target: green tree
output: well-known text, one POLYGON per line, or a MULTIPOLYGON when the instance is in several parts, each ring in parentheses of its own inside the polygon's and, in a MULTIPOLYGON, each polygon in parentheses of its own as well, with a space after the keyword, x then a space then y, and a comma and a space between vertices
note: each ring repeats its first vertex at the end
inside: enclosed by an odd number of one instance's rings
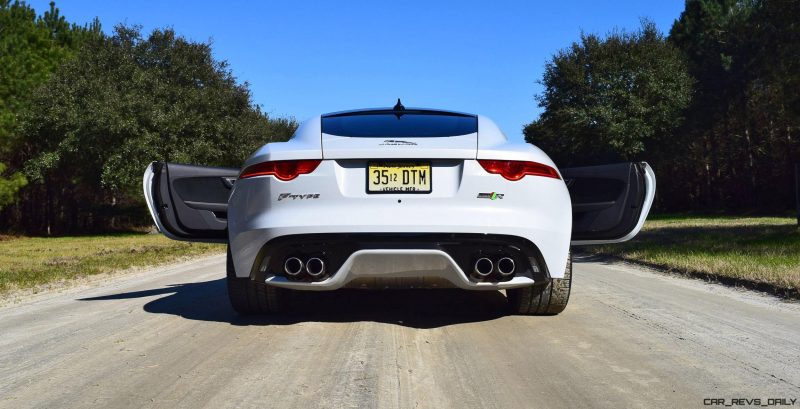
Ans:
POLYGON ((538 98, 539 104, 544 110, 539 119, 524 127, 526 140, 545 149, 559 165, 586 164, 621 159, 634 159, 658 149, 668 149, 673 143, 672 130, 681 123, 683 112, 690 100, 692 81, 686 70, 685 62, 679 50, 667 42, 651 21, 643 21, 641 29, 635 32, 614 31, 604 38, 591 34, 582 34, 580 41, 557 53, 546 66, 542 83, 546 89, 538 98))
POLYGON ((544 111, 540 118, 525 128, 526 139, 546 149, 560 165, 611 161, 617 159, 645 159, 655 165, 659 180, 659 205, 662 210, 687 210, 767 212, 784 211, 794 206, 794 165, 800 161, 800 46, 800 0, 687 0, 684 10, 673 25, 666 41, 648 24, 635 34, 613 33, 605 39, 583 34, 580 42, 556 54, 548 64, 543 80, 545 91, 538 100, 544 111))
POLYGON ((30 107, 30 94, 39 86, 47 80, 61 62, 73 56, 80 45, 86 38, 99 35, 100 27, 98 22, 83 27, 68 23, 51 1, 49 10, 37 18, 36 11, 23 2, 4 0, 0 0, 0 170, 0 208, 12 202, 18 189, 26 184, 24 177, 20 172, 13 172, 8 179, 2 177, 8 163, 15 161, 15 152, 21 141, 18 120, 30 107))
POLYGON ((687 56, 689 72, 696 80, 694 95, 685 124, 680 131, 688 140, 685 156, 690 159, 683 178, 684 194, 672 197, 686 196, 686 207, 702 203, 709 209, 783 210, 793 205, 793 164, 800 159, 800 148, 796 135, 799 124, 800 66, 800 2, 783 0, 688 0, 684 11, 672 27, 669 38, 687 56))
MULTIPOLYGON (((16 194, 19 190, 27 184, 27 180, 19 171, 6 178, 0 177, 0 207, 11 203, 15 200, 16 194)), ((6 165, 0 162, 0 176, 2 176, 6 169, 6 165)))
MULTIPOLYGON (((726 174, 742 170, 732 159, 736 157, 741 162, 740 153, 744 150, 739 146, 745 135, 738 117, 742 114, 742 93, 744 81, 740 56, 743 51, 742 25, 752 10, 753 2, 734 0, 689 0, 681 15, 672 26, 669 38, 687 57, 689 73, 696 79, 693 98, 687 119, 680 133, 687 136, 686 155, 694 165, 694 169, 689 165, 683 182, 698 187, 688 200, 701 203, 708 208, 719 207, 721 202, 731 202, 722 192, 726 174)), ((739 175, 739 183, 753 185, 753 173, 749 172, 751 177, 743 180, 739 175)), ((748 132, 746 143, 752 147, 752 136, 748 132)), ((752 167, 752 156, 746 162, 752 167)))
POLYGON ((34 94, 32 114, 24 119, 25 149, 30 158, 26 165, 27 176, 39 185, 39 194, 46 196, 51 209, 39 209, 38 213, 48 220, 33 228, 43 229, 45 224, 57 225, 59 230, 106 228, 113 217, 132 207, 139 216, 144 215, 141 196, 141 175, 148 163, 154 160, 237 167, 259 146, 268 142, 288 139, 296 127, 294 120, 270 118, 253 104, 247 83, 238 83, 226 63, 213 58, 210 44, 192 42, 175 34, 172 29, 156 30, 145 38, 138 27, 117 26, 112 36, 93 39, 85 44, 78 57, 62 65, 49 82, 34 94))

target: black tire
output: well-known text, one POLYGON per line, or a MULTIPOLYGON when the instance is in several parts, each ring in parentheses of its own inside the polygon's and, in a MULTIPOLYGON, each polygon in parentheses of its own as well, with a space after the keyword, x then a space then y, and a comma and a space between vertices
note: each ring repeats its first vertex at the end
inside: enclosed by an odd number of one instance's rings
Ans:
POLYGON ((528 315, 556 315, 564 311, 568 303, 571 289, 572 264, 570 254, 564 276, 563 278, 552 278, 546 283, 534 285, 529 287, 507 290, 507 297, 509 306, 513 314, 528 315))
POLYGON ((282 311, 288 300, 289 290, 270 286, 252 280, 248 277, 240 278, 236 276, 230 249, 228 249, 227 256, 227 284, 229 299, 234 310, 241 315, 261 315, 270 314, 282 311))

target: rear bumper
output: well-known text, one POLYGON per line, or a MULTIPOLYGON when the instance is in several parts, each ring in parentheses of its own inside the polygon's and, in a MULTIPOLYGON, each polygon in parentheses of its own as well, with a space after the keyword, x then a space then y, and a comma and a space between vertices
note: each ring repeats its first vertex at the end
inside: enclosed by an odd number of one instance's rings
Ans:
MULTIPOLYGON (((434 191, 430 194, 392 194, 370 195, 366 193, 364 162, 324 160, 313 173, 285 182, 269 176, 237 180, 228 207, 228 223, 229 241, 237 276, 246 278, 260 261, 256 259, 266 244, 284 237, 321 234, 369 234, 393 236, 414 234, 467 235, 498 235, 523 239, 531 243, 538 250, 551 277, 558 278, 563 276, 570 244, 571 228, 571 207, 569 195, 563 181, 551 178, 527 177, 515 182, 508 181, 499 175, 489 174, 475 161, 432 160, 434 191), (487 199, 485 192, 496 192, 503 197, 496 200, 487 199)), ((428 245, 420 247, 371 247, 370 250, 432 250, 428 245)))
POLYGON ((423 287, 427 288, 448 287, 476 290, 493 290, 523 287, 547 280, 549 275, 541 254, 534 244, 525 239, 511 236, 478 234, 380 234, 361 233, 357 234, 317 234, 284 236, 266 243, 259 252, 250 272, 251 279, 279 287, 302 290, 333 290, 345 287, 371 288, 401 287, 406 288, 423 287), (289 256, 305 260, 315 257, 325 260, 326 272, 315 279, 304 275, 293 277, 284 272, 284 262, 289 256), (476 260, 482 257, 498 260, 503 257, 509 257, 514 261, 515 269, 513 276, 503 277, 496 273, 486 277, 479 277, 471 271, 476 260))

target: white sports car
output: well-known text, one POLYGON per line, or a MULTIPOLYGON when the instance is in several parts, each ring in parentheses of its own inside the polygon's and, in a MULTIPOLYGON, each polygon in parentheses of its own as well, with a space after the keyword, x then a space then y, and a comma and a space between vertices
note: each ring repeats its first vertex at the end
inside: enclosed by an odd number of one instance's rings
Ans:
POLYGON ((145 197, 158 230, 175 240, 228 243, 227 283, 231 304, 240 314, 260 314, 280 311, 293 290, 317 291, 344 288, 459 288, 469 290, 505 290, 512 313, 539 315, 558 314, 567 306, 571 285, 570 245, 624 242, 636 235, 644 223, 655 193, 655 177, 647 163, 626 163, 559 170, 545 153, 531 144, 511 143, 492 121, 484 116, 437 110, 406 108, 399 103, 393 108, 345 111, 318 116, 303 123, 288 142, 265 144, 246 161, 241 170, 154 162, 147 168, 143 180, 145 197))

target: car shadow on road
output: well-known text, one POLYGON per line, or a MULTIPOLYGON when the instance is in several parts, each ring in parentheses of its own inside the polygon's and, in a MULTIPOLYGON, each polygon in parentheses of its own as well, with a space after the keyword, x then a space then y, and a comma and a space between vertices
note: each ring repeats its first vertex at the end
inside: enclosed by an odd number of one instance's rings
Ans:
POLYGON ((572 256, 572 263, 579 263, 600 262, 609 263, 615 260, 611 257, 603 254, 585 253, 578 251, 573 251, 572 256))
POLYGON ((507 315, 506 297, 500 291, 469 291, 449 289, 413 290, 341 290, 329 292, 293 292, 287 310, 279 314, 268 316, 241 317, 231 307, 228 300, 225 278, 210 281, 169 285, 161 288, 106 295, 80 299, 80 301, 108 301, 163 296, 146 302, 143 307, 145 311, 156 314, 170 314, 193 320, 223 322, 241 326, 252 325, 289 325, 305 322, 353 322, 366 321, 387 323, 422 329, 434 328, 457 324, 493 320, 507 315))

